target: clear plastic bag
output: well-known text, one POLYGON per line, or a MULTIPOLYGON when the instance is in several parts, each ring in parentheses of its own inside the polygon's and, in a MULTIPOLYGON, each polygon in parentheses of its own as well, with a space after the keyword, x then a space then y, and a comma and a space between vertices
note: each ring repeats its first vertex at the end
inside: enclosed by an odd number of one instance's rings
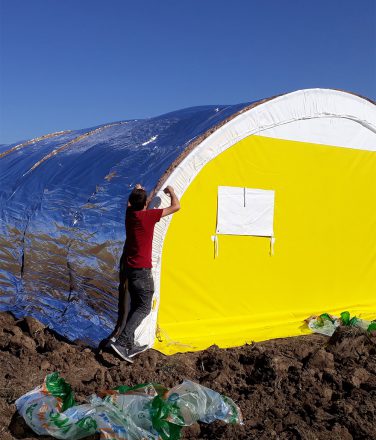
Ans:
POLYGON ((322 315, 309 318, 308 320, 308 326, 313 332, 318 333, 329 336, 332 336, 336 329, 340 325, 340 321, 336 318, 326 313, 322 314, 322 315))
MULTIPOLYGON (((243 423, 237 407, 232 400, 208 388, 202 386, 191 381, 186 380, 181 384, 174 387, 167 393, 167 400, 170 402, 175 402, 184 421, 184 425, 188 426, 198 421, 206 423, 210 423, 216 420, 221 420, 228 423, 243 423)), ((180 420, 176 420, 176 424, 180 424, 180 420)))
POLYGON ((61 440, 79 439, 83 438, 96 432, 97 425, 94 417, 95 411, 90 405, 74 406, 73 394, 69 385, 56 373, 52 373, 46 377, 44 383, 40 386, 22 396, 16 401, 16 405, 19 412, 23 417, 28 425, 39 435, 50 435, 61 440))
POLYGON ((349 312, 347 311, 341 313, 339 318, 326 313, 308 318, 307 321, 308 326, 313 332, 323 334, 328 336, 332 336, 337 327, 341 325, 348 326, 358 327, 364 330, 368 331, 372 331, 376 330, 376 321, 369 321, 361 319, 355 316, 351 317, 349 312))
POLYGON ((43 385, 20 397, 16 402, 17 409, 31 428, 39 435, 50 435, 63 440, 78 440, 99 431, 102 440, 176 440, 180 438, 180 432, 183 426, 188 426, 198 421, 210 423, 216 420, 222 420, 228 423, 242 423, 241 411, 232 400, 208 388, 187 380, 169 390, 158 384, 144 384, 133 387, 121 386, 114 390, 104 391, 98 396, 92 395, 88 404, 75 406, 70 386, 56 373, 47 376, 43 385))

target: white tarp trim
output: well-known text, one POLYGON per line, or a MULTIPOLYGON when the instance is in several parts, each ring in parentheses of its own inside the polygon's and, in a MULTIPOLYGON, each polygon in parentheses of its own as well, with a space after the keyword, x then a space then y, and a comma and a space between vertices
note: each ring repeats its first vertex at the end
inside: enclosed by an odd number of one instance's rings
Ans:
POLYGON ((376 151, 376 138, 375 133, 364 126, 351 119, 328 117, 321 117, 323 118, 297 120, 283 125, 279 125, 262 131, 262 136, 279 139, 325 145, 364 150, 376 151))
POLYGON ((274 190, 268 190, 244 188, 240 187, 218 186, 217 222, 216 233, 230 235, 248 235, 269 237, 273 237, 274 201, 274 190))
MULTIPOLYGON (((267 130, 286 125, 286 129, 294 123, 305 120, 318 119, 344 120, 351 121, 363 127, 367 133, 367 145, 361 149, 372 151, 376 151, 376 107, 373 103, 350 93, 327 89, 310 89, 293 92, 267 101, 237 116, 215 131, 196 147, 174 170, 165 182, 165 186, 172 185, 180 199, 185 191, 196 176, 206 164, 224 151, 244 138, 254 134, 267 135, 267 130)), ((156 225, 153 243, 153 272, 155 285, 154 302, 154 307, 149 315, 137 330, 135 339, 138 344, 142 345, 147 344, 151 347, 154 343, 160 297, 160 280, 163 243, 172 216, 163 217, 156 225)), ((343 141, 343 136, 338 134, 338 143, 331 134, 328 138, 322 133, 322 144, 346 147, 355 148, 351 145, 347 146, 343 141)), ((156 195, 153 201, 153 206, 168 207, 170 199, 160 190, 156 195)), ((304 142, 310 142, 311 137, 315 139, 313 132, 307 128, 304 138, 304 142)), ((328 126, 324 124, 323 129, 328 126)))

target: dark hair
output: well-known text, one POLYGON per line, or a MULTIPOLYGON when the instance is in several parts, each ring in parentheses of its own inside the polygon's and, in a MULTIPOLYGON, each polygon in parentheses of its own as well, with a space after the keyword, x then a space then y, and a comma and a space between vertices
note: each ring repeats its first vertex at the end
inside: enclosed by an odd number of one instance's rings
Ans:
POLYGON ((131 206, 134 210, 141 210, 145 207, 147 199, 147 194, 145 190, 143 189, 133 189, 129 197, 129 202, 131 206))

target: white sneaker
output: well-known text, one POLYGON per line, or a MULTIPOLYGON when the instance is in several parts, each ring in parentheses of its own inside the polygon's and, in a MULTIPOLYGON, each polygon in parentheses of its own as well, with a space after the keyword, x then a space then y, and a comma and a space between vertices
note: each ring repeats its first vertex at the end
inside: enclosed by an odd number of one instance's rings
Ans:
POLYGON ((113 343, 110 343, 110 347, 124 360, 130 363, 134 363, 133 362, 132 358, 131 360, 129 354, 129 350, 121 346, 115 342, 111 342, 113 343))

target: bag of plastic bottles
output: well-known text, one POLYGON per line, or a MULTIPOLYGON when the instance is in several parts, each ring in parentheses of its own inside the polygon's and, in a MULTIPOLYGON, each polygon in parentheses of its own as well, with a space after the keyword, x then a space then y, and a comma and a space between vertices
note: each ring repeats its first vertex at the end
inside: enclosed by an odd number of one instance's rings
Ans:
POLYGON ((20 397, 16 402, 17 409, 31 428, 39 435, 50 435, 63 440, 77 440, 99 432, 102 440, 138 440, 142 439, 155 440, 179 440, 182 426, 188 426, 198 421, 209 423, 215 420, 222 420, 229 423, 242 423, 241 411, 232 400, 212 390, 187 380, 169 390, 158 384, 143 384, 132 387, 123 386, 91 396, 88 404, 75 406, 71 388, 56 372, 47 376, 43 385, 20 397))

